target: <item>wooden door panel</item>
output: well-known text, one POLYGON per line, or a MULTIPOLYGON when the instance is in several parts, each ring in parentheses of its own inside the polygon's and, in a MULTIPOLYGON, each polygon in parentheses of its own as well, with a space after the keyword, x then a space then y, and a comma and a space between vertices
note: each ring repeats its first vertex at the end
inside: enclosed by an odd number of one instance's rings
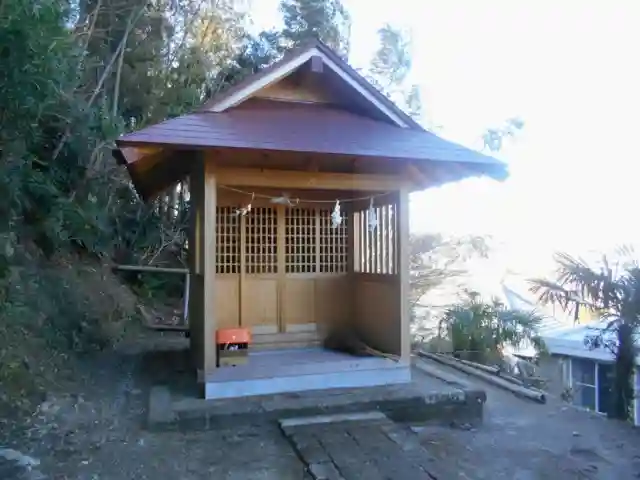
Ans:
POLYGON ((217 275, 214 283, 217 327, 218 329, 227 328, 235 328, 240 325, 239 306, 239 280, 237 275, 217 275))
POLYGON ((243 280, 243 302, 242 323, 243 327, 251 328, 253 332, 257 334, 264 333, 274 333, 278 331, 278 300, 277 279, 273 278, 264 279, 252 277, 247 275, 243 280))
POLYGON ((282 301, 281 306, 282 324, 286 332, 307 331, 312 331, 316 329, 315 308, 315 280, 312 278, 297 278, 286 278, 282 283, 283 292, 281 297, 282 301))

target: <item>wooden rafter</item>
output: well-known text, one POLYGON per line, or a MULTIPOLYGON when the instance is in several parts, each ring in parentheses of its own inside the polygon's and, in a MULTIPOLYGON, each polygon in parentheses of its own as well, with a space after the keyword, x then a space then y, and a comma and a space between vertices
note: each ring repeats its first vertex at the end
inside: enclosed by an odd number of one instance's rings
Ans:
POLYGON ((403 175, 352 174, 340 173, 292 171, 285 171, 261 169, 223 168, 225 169, 217 169, 215 175, 220 185, 233 186, 248 186, 270 188, 322 189, 356 191, 364 190, 371 191, 385 191, 396 190, 407 185, 408 179, 403 175))

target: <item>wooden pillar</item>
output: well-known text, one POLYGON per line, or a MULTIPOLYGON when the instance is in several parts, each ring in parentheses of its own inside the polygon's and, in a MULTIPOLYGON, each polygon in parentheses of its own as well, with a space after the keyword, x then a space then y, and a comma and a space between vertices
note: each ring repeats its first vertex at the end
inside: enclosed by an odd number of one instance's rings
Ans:
POLYGON ((204 176, 202 159, 196 159, 192 168, 189 179, 189 199, 190 219, 188 245, 188 261, 190 273, 189 292, 189 310, 188 314, 190 338, 190 348, 192 365, 201 376, 203 361, 203 338, 202 331, 204 322, 203 315, 204 302, 203 297, 204 292, 202 250, 203 229, 202 206, 203 208, 204 176))
POLYGON ((217 328, 216 309, 216 225, 217 187, 213 162, 204 160, 204 197, 203 206, 204 228, 203 254, 204 270, 204 314, 203 337, 204 341, 203 356, 203 371, 205 379, 215 371, 217 362, 217 352, 215 342, 215 333, 217 328))
POLYGON ((216 295, 215 286, 216 266, 216 181, 212 165, 200 157, 195 160, 190 176, 190 213, 189 244, 190 291, 189 314, 190 345, 193 365, 196 369, 199 383, 204 384, 208 376, 214 372, 217 362, 215 345, 216 315, 215 305, 216 295))
POLYGON ((400 321, 401 361, 410 363, 411 348, 410 329, 410 262, 409 239, 409 188, 403 187, 399 192, 397 207, 398 211, 398 217, 397 221, 398 231, 398 254, 397 258, 398 262, 398 273, 400 281, 399 295, 400 297, 400 310, 399 315, 400 321))
POLYGON ((357 234, 360 232, 356 229, 355 220, 355 215, 356 211, 355 207, 352 203, 349 207, 347 219, 347 273, 350 275, 355 272, 356 256, 357 234))
POLYGON ((284 205, 277 205, 275 209, 276 215, 276 271, 277 279, 276 296, 277 294, 276 303, 277 330, 280 334, 286 332, 286 323, 284 317, 284 312, 286 307, 284 303, 286 283, 286 213, 284 205))

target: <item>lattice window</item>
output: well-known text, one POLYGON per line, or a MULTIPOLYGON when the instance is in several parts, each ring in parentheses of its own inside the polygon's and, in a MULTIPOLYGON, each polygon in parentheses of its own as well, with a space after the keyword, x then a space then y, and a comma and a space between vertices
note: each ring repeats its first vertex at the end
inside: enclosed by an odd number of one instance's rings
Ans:
POLYGON ((277 273, 277 217, 275 208, 263 207, 255 207, 245 217, 246 231, 246 247, 245 251, 246 273, 254 274, 277 273))
POLYGON ((239 273, 240 257, 240 239, 239 218, 231 207, 217 207, 216 212, 216 274, 235 274, 239 273))
POLYGON ((371 213, 368 209, 354 213, 355 261, 354 268, 355 272, 384 274, 392 274, 397 273, 396 256, 397 247, 395 205, 384 205, 373 208, 377 219, 377 227, 372 232, 369 228, 371 213))
POLYGON ((327 210, 319 210, 319 245, 320 249, 319 260, 319 271, 322 273, 346 273, 348 266, 348 232, 347 225, 350 220, 345 212, 342 213, 343 217, 342 223, 336 227, 332 227, 331 220, 331 211, 327 210))
POLYGON ((286 240, 285 257, 286 273, 311 273, 316 272, 316 263, 317 244, 316 246, 317 217, 315 209, 293 208, 287 208, 285 215, 285 236, 286 240))

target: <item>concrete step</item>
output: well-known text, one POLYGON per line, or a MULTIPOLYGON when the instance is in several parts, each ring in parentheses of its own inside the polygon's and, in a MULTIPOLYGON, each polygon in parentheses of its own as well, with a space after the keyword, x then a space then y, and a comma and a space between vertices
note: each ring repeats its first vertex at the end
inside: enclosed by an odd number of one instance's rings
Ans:
POLYGON ((154 386, 150 392, 147 426, 153 430, 213 429, 242 424, 258 424, 262 422, 272 422, 294 417, 321 416, 376 411, 382 413, 394 421, 419 424, 428 421, 462 421, 472 423, 481 421, 483 407, 486 396, 483 391, 465 390, 436 381, 422 378, 417 383, 355 388, 333 388, 301 392, 275 394, 237 398, 206 400, 189 395, 179 390, 170 391, 170 386, 154 386))

